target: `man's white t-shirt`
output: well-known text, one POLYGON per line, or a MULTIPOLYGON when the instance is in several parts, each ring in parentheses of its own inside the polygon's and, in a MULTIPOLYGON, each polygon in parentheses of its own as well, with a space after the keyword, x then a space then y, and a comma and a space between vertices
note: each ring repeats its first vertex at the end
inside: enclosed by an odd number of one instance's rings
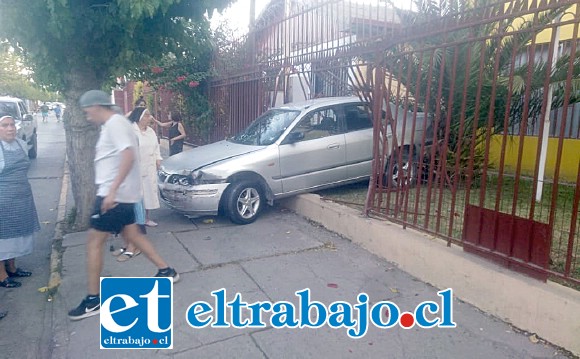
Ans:
POLYGON ((139 169, 139 159, 137 139, 130 121, 121 115, 115 114, 101 126, 101 132, 96 146, 95 161, 95 182, 98 188, 97 195, 104 197, 108 195, 112 184, 119 171, 121 157, 120 152, 130 147, 134 154, 134 160, 133 165, 127 176, 118 189, 116 193, 115 201, 121 203, 135 203, 141 201, 142 193, 139 169))

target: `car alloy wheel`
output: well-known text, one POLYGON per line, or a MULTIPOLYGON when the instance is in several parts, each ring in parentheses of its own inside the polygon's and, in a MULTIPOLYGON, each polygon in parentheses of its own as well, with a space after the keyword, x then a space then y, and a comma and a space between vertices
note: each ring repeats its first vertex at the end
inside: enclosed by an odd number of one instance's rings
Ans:
POLYGON ((405 149, 401 155, 401 159, 399 163, 399 153, 394 153, 388 159, 385 168, 384 181, 388 187, 397 188, 408 186, 413 186, 416 184, 417 176, 417 165, 410 157, 409 150, 405 149), (391 166, 391 161, 393 162, 391 166))
POLYGON ((261 187, 254 182, 246 181, 242 181, 233 184, 227 195, 227 214, 231 221, 238 224, 248 224, 254 222, 257 218, 262 208, 262 192, 261 187))

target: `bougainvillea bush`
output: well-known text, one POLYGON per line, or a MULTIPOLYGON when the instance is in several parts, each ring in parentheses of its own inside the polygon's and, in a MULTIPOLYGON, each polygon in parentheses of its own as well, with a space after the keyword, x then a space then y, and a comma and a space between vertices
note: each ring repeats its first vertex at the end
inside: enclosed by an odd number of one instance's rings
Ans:
POLYGON ((210 75, 209 71, 207 71, 208 63, 199 59, 194 59, 190 61, 186 59, 177 60, 174 56, 167 55, 157 63, 145 66, 140 75, 140 80, 146 81, 149 86, 158 91, 169 91, 172 95, 172 102, 170 107, 183 114, 184 124, 187 128, 192 129, 196 133, 203 138, 207 137, 212 128, 212 123, 207 119, 211 119, 211 110, 207 96, 207 86, 210 75))

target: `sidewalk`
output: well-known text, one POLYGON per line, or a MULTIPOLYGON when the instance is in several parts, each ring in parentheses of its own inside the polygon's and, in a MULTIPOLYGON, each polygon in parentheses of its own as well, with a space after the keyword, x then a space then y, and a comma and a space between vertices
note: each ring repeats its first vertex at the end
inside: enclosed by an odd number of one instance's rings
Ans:
MULTIPOLYGON (((357 293, 367 292, 372 302, 387 300, 394 302, 404 311, 410 311, 419 303, 428 299, 439 303, 438 289, 400 270, 398 266, 369 252, 344 237, 306 219, 303 215, 322 223, 320 216, 337 223, 351 223, 350 230, 336 231, 355 238, 351 232, 373 231, 381 225, 369 219, 362 219, 345 209, 343 214, 333 212, 334 204, 322 204, 323 208, 309 206, 316 216, 304 209, 312 194, 282 203, 297 210, 298 214, 279 206, 268 209, 257 222, 244 226, 233 225, 226 218, 212 217, 191 220, 166 208, 157 209, 152 217, 161 224, 155 228, 148 228, 148 235, 160 254, 181 273, 181 281, 174 286, 174 348, 170 350, 99 350, 99 316, 75 322, 68 321, 66 312, 76 306, 86 293, 85 250, 86 232, 69 234, 63 239, 62 278, 54 303, 53 321, 54 339, 53 358, 210 358, 522 358, 566 358, 565 353, 526 334, 458 299, 454 300, 453 315, 458 327, 454 329, 422 329, 416 326, 408 330, 400 328, 380 329, 371 326, 365 337, 356 340, 347 337, 346 328, 334 329, 324 326, 318 329, 253 329, 215 328, 193 329, 185 321, 185 312, 191 303, 201 300, 212 302, 211 292, 225 287, 230 301, 239 292, 246 302, 267 301, 283 301, 298 302, 295 292, 309 287, 313 298, 327 305, 337 300, 356 304, 357 293)), ((103 276, 151 276, 157 269, 142 255, 120 264, 107 251, 103 276)), ((393 246, 390 254, 396 259, 402 249, 393 246)), ((112 241, 115 246, 122 244, 119 238, 112 241)))
MULTIPOLYGON (((289 301, 297 304, 296 291, 310 287, 313 299, 328 304, 338 300, 356 303, 356 294, 366 292, 374 302, 381 300, 393 301, 404 310, 409 310, 424 300, 438 301, 437 289, 416 279, 340 236, 326 230, 287 210, 276 207, 269 210, 254 224, 243 226, 234 225, 222 218, 214 218, 213 222, 200 219, 191 221, 166 209, 160 209, 154 215, 161 225, 149 231, 149 237, 163 257, 181 273, 181 281, 174 286, 174 349, 155 351, 125 350, 99 350, 99 316, 73 322, 67 320, 66 311, 77 305, 85 293, 85 232, 66 235, 63 241, 62 283, 55 298, 54 321, 57 334, 53 358, 153 358, 171 355, 175 358, 411 358, 489 358, 566 357, 551 346, 531 343, 527 337, 516 332, 506 324, 458 300, 454 302, 454 319, 459 327, 455 329, 379 329, 372 326, 363 338, 356 340, 348 337, 345 329, 332 329, 326 326, 319 329, 240 329, 192 328, 185 321, 186 310, 191 303, 202 300, 212 303, 211 292, 225 287, 230 301, 239 292, 246 302, 267 301, 289 301)), ((142 255, 123 263, 116 262, 114 257, 106 252, 103 276, 149 276, 155 273, 155 267, 142 255)))

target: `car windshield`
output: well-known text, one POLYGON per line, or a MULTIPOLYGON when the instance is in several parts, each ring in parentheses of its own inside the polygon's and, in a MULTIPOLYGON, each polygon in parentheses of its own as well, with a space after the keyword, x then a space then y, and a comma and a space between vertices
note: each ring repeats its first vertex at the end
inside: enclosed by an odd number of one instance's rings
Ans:
POLYGON ((259 145, 266 146, 274 143, 300 113, 300 111, 294 110, 276 109, 272 109, 263 114, 254 121, 243 131, 230 139, 231 142, 248 145, 259 145))

